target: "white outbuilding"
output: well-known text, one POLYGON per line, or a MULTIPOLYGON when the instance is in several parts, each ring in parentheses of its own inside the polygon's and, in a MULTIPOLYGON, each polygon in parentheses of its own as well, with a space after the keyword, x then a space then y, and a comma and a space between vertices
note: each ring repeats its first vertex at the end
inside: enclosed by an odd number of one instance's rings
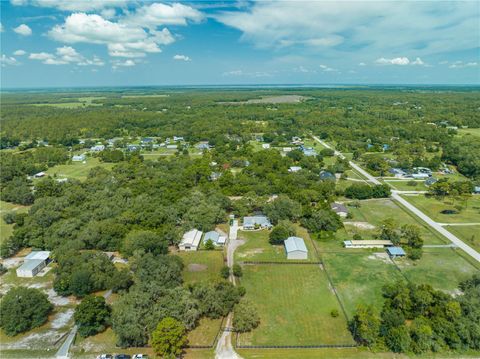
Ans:
POLYGON ((25 257, 25 261, 20 267, 16 269, 16 273, 18 277, 33 277, 39 273, 48 263, 50 255, 50 251, 33 251, 25 257))
POLYGON ((184 251, 195 251, 198 249, 203 232, 196 229, 192 229, 184 234, 181 241, 179 245, 179 250, 184 251))
POLYGON ((290 237, 284 241, 285 249, 287 255, 287 259, 292 260, 304 260, 308 259, 308 249, 307 249, 303 239, 299 237, 290 237))

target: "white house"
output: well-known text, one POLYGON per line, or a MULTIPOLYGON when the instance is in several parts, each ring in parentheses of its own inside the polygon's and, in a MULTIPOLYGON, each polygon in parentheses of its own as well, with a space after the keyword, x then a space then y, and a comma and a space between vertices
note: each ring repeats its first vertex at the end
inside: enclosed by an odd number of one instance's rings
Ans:
POLYGON ((264 143, 263 145, 262 143, 262 148, 265 149, 269 149, 270 148, 270 144, 266 143, 264 143))
POLYGON ((85 161, 86 157, 85 154, 79 154, 81 155, 76 155, 72 156, 72 161, 77 162, 81 162, 85 161))
POLYGON ((176 142, 182 142, 184 141, 184 137, 182 136, 173 136, 173 141, 176 142))
POLYGON ((383 248, 391 246, 393 246, 392 242, 388 240, 346 240, 348 241, 344 241, 344 244, 345 248, 383 248))
POLYGON ((166 145, 166 148, 169 149, 177 149, 178 146, 176 145, 166 145))
POLYGON ((308 259, 308 251, 305 244, 303 239, 299 237, 290 237, 284 241, 285 249, 287 255, 287 259, 292 260, 304 260, 308 259))
POLYGON ((348 213, 348 210, 346 206, 340 203, 335 203, 337 202, 330 204, 331 209, 338 215, 343 218, 347 217, 348 213))
POLYGON ((44 172, 41 172, 34 174, 35 179, 36 178, 40 178, 46 176, 46 173, 44 172))
POLYGON ((243 229, 246 230, 253 230, 257 228, 255 227, 263 229, 265 228, 269 229, 273 226, 269 220, 266 216, 252 216, 250 217, 244 217, 243 222, 243 229))
POLYGON ((26 256, 24 262, 20 267, 16 269, 16 273, 18 277, 33 277, 45 267, 48 263, 50 255, 50 251, 33 251, 28 255, 26 256))
POLYGON ((97 145, 93 146, 89 149, 94 152, 99 152, 104 150, 105 148, 105 146, 103 145, 97 145))
POLYGON ((198 249, 203 232, 196 229, 192 229, 184 234, 181 241, 179 245, 179 250, 184 251, 195 251, 198 249))
POLYGON ((288 170, 288 172, 293 173, 300 171, 303 168, 299 166, 291 166, 288 170))
POLYGON ((214 245, 220 246, 224 245, 226 241, 226 237, 215 231, 210 231, 206 233, 205 234, 203 240, 204 244, 206 244, 208 240, 211 240, 212 241, 214 245))

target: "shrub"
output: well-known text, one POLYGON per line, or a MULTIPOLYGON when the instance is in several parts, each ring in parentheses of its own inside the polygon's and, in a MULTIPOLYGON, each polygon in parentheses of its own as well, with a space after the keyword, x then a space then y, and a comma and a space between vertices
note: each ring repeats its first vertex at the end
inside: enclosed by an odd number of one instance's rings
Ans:
POLYGON ((241 277, 243 274, 242 267, 238 264, 234 264, 233 267, 233 273, 235 277, 241 277))
POLYGON ((77 307, 75 311, 74 318, 77 325, 79 334, 83 337, 87 337, 104 331, 110 322, 111 309, 107 304, 104 297, 92 295, 87 295, 77 307))
POLYGON ((249 301, 244 299, 239 302, 234 308, 234 314, 233 325, 236 331, 241 332, 248 332, 257 327, 260 322, 260 318, 257 311, 255 306, 249 301))
POLYGON ((220 274, 222 278, 227 279, 228 279, 228 278, 230 274, 230 268, 227 266, 223 266, 221 269, 220 274))
POLYGON ((332 311, 331 309, 330 315, 334 318, 338 317, 339 315, 339 311, 337 309, 333 309, 332 311))

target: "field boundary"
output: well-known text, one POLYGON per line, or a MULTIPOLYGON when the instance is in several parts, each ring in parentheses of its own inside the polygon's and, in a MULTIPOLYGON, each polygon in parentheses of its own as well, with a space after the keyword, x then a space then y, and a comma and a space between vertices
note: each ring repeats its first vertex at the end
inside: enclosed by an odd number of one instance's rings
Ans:
POLYGON ((306 345, 250 345, 240 345, 236 344, 235 348, 242 349, 309 349, 332 348, 355 348, 359 346, 356 344, 328 344, 306 345))
POLYGON ((224 330, 223 324, 224 326, 225 317, 222 317, 222 319, 220 323, 219 329, 216 334, 213 341, 210 345, 186 345, 185 348, 190 349, 212 349, 216 346, 218 339, 220 335, 224 330))
POLYGON ((240 264, 249 265, 318 265, 323 263, 319 261, 312 262, 288 261, 287 261, 241 261, 240 264))

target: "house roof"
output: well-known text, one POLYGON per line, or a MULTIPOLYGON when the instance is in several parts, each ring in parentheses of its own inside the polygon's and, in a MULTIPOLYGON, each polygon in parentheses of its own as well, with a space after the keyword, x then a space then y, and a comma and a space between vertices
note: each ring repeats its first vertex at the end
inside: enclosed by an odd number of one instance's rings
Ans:
POLYGON ((400 247, 399 247, 393 246, 395 247, 388 247, 387 250, 388 253, 393 256, 405 256, 406 254, 404 250, 400 247))
POLYGON ((392 246, 393 244, 391 241, 387 240, 350 240, 348 241, 344 241, 345 244, 349 244, 353 246, 370 245, 375 245, 392 246))
POLYGON ((343 212, 348 213, 348 210, 346 206, 340 203, 332 203, 330 206, 333 211, 337 213, 343 212))
POLYGON ((209 240, 212 240, 213 242, 217 242, 220 236, 220 234, 218 232, 214 231, 210 231, 206 233, 205 233, 203 241, 206 242, 209 240))
POLYGON ((30 271, 34 269, 43 263, 44 263, 44 260, 40 259, 32 259, 24 262, 17 270, 21 270, 30 271))
POLYGON ((335 179, 335 175, 330 172, 326 171, 322 171, 321 173, 320 171, 320 178, 323 179, 335 179))
POLYGON ((25 258, 25 260, 44 260, 48 259, 50 255, 50 251, 32 251, 32 252, 28 254, 25 258))
POLYGON ((271 226, 271 224, 269 220, 266 216, 252 216, 248 217, 244 217, 243 221, 243 225, 252 226, 253 226, 256 224, 266 226, 271 226))
POLYGON ((196 229, 192 229, 184 234, 180 243, 182 245, 198 246, 200 242, 202 236, 202 232, 196 229))
POLYGON ((295 251, 297 251, 308 252, 303 239, 299 237, 290 237, 284 241, 285 248, 288 254, 289 253, 295 251))

